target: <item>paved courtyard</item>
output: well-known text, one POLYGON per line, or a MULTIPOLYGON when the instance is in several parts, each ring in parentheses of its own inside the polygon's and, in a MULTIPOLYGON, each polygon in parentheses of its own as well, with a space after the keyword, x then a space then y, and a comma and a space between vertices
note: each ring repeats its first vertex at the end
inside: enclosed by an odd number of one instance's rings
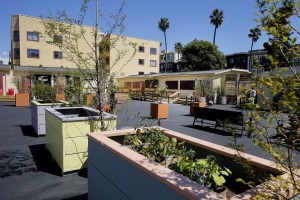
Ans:
MULTIPOLYGON (((0 199, 11 199, 87 199, 87 195, 88 191, 87 186, 88 181, 86 172, 76 173, 64 176, 60 176, 60 169, 45 149, 45 137, 36 137, 35 132, 31 125, 30 108, 25 108, 15 107, 14 103, 0 102, 0 186, 0 199)), ((169 118, 161 121, 161 126, 165 128, 180 132, 195 137, 222 145, 229 144, 231 136, 227 134, 223 135, 220 131, 216 131, 208 128, 192 127, 193 117, 189 116, 189 107, 185 105, 175 104, 169 104, 169 118)), ((141 122, 150 125, 157 125, 157 121, 149 119, 150 111, 150 102, 132 100, 128 102, 128 105, 118 113, 118 129, 137 127, 141 122)), ((237 140, 244 144, 248 153, 266 158, 270 158, 266 153, 262 151, 244 136, 237 140)), ((232 110, 237 109, 233 105, 213 105, 217 108, 232 110)), ((299 153, 296 158, 299 165, 299 153)))

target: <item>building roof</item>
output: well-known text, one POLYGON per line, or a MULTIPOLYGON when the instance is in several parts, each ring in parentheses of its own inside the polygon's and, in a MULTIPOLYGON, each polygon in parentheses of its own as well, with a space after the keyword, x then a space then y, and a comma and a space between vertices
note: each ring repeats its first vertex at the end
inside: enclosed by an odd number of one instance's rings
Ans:
POLYGON ((151 74, 137 75, 133 75, 121 77, 116 78, 118 79, 127 78, 147 78, 159 77, 163 77, 182 76, 186 76, 205 75, 216 75, 226 73, 232 73, 247 74, 251 74, 251 72, 247 70, 241 69, 223 69, 221 70, 216 70, 198 71, 183 72, 167 73, 163 73, 151 74))

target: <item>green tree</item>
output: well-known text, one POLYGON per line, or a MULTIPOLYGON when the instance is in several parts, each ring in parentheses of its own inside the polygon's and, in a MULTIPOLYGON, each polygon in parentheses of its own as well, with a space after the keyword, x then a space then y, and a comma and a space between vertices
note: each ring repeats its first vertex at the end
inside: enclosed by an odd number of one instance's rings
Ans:
POLYGON ((102 19, 109 25, 102 27, 102 33, 100 34, 98 18, 99 18, 98 1, 97 2, 95 26, 92 30, 83 25, 84 20, 87 13, 89 0, 83 0, 78 19, 69 18, 65 11, 58 11, 57 16, 49 16, 43 20, 43 24, 46 30, 41 34, 46 38, 48 43, 58 47, 63 53, 65 58, 70 61, 75 65, 89 85, 89 88, 96 93, 96 107, 100 112, 101 126, 101 130, 105 129, 102 111, 104 104, 109 103, 112 89, 111 83, 115 75, 110 72, 122 58, 125 64, 121 68, 129 62, 135 54, 137 45, 126 41, 126 38, 122 34, 124 30, 124 23, 125 17, 124 9, 125 1, 122 1, 119 9, 115 13, 111 13, 110 17, 102 16, 102 19), (111 60, 108 53, 112 50, 116 52, 116 60, 111 60), (122 45, 124 50, 119 49, 116 45, 121 43, 122 45), (127 61, 127 54, 131 54, 130 58, 127 61), (84 52, 82 46, 84 44, 85 50, 84 52), (108 27, 106 31, 104 27, 108 27))
MULTIPOLYGON (((285 177, 279 176, 280 177, 269 176, 274 181, 265 183, 266 189, 259 194, 256 199, 289 199, 299 193, 300 189, 300 181, 299 164, 295 160, 299 146, 300 136, 300 103, 300 84, 299 73, 294 66, 294 59, 300 57, 300 48, 297 44, 297 40, 300 34, 295 23, 299 21, 300 5, 300 0, 285 0, 281 1, 275 0, 257 0, 257 6, 259 10, 257 22, 259 23, 260 27, 269 37, 269 44, 272 48, 268 55, 271 72, 266 76, 257 76, 253 86, 257 86, 257 93, 261 98, 261 104, 267 109, 262 111, 259 105, 248 107, 248 114, 251 119, 246 127, 247 131, 247 136, 257 145, 271 156, 277 163, 278 170, 286 173, 285 177), (265 91, 273 95, 282 94, 278 102, 270 100, 265 91), (291 75, 287 76, 284 74, 288 70, 292 71, 291 75), (287 67, 281 68, 283 61, 287 67), (275 104, 279 104, 281 108, 277 109, 275 104)), ((252 175, 256 180, 258 176, 252 175)), ((241 146, 234 146, 238 148, 241 146)))
POLYGON ((213 46, 210 42, 194 39, 193 41, 189 43, 184 47, 182 51, 183 57, 186 63, 188 72, 189 71, 210 70, 212 70, 223 69, 226 63, 226 59, 223 53, 220 52, 214 44, 213 46))
POLYGON ((169 29, 170 24, 168 18, 161 18, 159 22, 158 21, 158 26, 160 30, 164 33, 165 47, 165 71, 166 73, 167 59, 167 40, 166 33, 167 29, 169 29))
POLYGON ((251 42, 250 57, 250 68, 252 68, 252 54, 253 44, 258 41, 258 40, 261 35, 261 30, 257 27, 250 29, 250 33, 248 35, 249 38, 251 38, 251 42))
POLYGON ((212 13, 209 17, 210 19, 210 23, 214 25, 215 26, 214 33, 213 41, 213 45, 215 45, 215 42, 216 32, 219 27, 223 22, 224 17, 224 13, 223 11, 218 9, 214 9, 212 13))
POLYGON ((180 42, 176 42, 178 43, 175 43, 174 48, 178 55, 178 60, 177 58, 178 62, 178 71, 180 68, 180 63, 179 65, 180 61, 180 54, 182 54, 183 46, 180 42))

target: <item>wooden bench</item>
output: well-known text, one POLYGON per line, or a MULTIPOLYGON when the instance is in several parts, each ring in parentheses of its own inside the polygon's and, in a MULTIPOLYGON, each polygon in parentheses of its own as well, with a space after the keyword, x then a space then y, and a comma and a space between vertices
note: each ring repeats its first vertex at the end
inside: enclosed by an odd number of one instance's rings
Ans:
POLYGON ((200 122, 203 127, 204 122, 205 123, 207 124, 211 124, 215 125, 215 130, 217 126, 222 126, 224 130, 226 126, 226 125, 230 124, 232 125, 241 126, 241 135, 243 135, 243 130, 245 129, 244 118, 242 112, 238 111, 233 111, 214 109, 212 108, 194 107, 194 119, 193 126, 194 126, 196 122, 200 122), (206 122, 210 121, 215 123, 206 122))

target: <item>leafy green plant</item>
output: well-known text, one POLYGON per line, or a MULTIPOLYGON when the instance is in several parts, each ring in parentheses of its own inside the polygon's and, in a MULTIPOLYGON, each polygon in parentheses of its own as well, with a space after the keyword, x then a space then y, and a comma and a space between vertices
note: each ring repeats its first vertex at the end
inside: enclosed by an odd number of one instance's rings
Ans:
POLYGON ((35 97, 36 99, 36 100, 45 102, 46 103, 52 103, 56 102, 56 98, 55 96, 56 92, 54 88, 50 85, 39 81, 36 81, 30 88, 31 95, 35 97))
POLYGON ((210 155, 203 159, 195 159, 195 151, 191 149, 187 149, 183 142, 178 142, 176 138, 171 138, 165 135, 165 131, 158 128, 145 128, 142 130, 137 128, 136 134, 129 134, 125 137, 124 141, 124 145, 127 145, 128 147, 152 160, 167 166, 171 169, 185 176, 186 176, 200 184, 208 187, 214 190, 221 186, 226 182, 225 177, 230 175, 231 171, 218 165, 215 157, 210 155))
POLYGON ((71 106, 80 106, 85 105, 86 101, 87 95, 84 91, 84 87, 80 84, 74 84, 71 80, 67 80, 67 85, 64 89, 64 93, 66 98, 66 100, 69 104, 71 106))
POLYGON ((161 89, 158 85, 155 85, 154 88, 155 92, 159 95, 159 102, 163 101, 162 100, 162 96, 168 92, 168 87, 166 86, 161 89))

